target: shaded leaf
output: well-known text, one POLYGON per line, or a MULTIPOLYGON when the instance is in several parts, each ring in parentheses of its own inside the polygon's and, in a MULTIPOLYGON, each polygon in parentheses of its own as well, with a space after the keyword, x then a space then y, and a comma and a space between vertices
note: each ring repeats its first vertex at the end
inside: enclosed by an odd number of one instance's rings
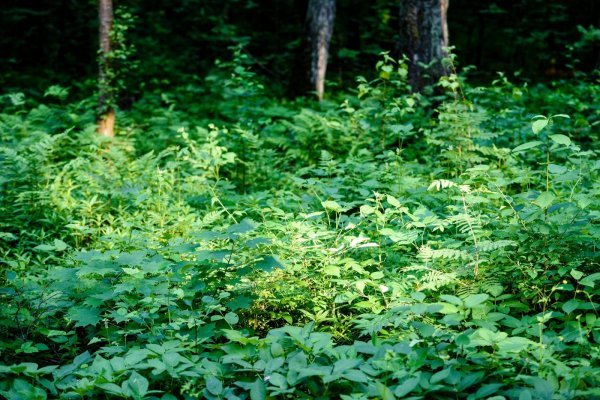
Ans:
POLYGON ((534 204, 538 205, 539 207, 544 209, 549 207, 552 203, 556 197, 553 193, 549 192, 543 192, 534 200, 534 204))
POLYGON ((540 141, 531 141, 518 146, 513 149, 512 152, 518 152, 526 150, 540 146, 542 144, 544 144, 540 141))
POLYGON ((148 380, 137 372, 133 371, 127 381, 129 387, 132 392, 136 398, 143 398, 147 394, 149 385, 148 380))
POLYGON ((70 319, 76 322, 75 327, 84 327, 90 325, 96 325, 101 319, 100 314, 100 310, 94 308, 90 308, 81 306, 74 306, 69 309, 67 314, 70 319))
POLYGON ((259 378, 252 383, 252 384, 250 388, 250 399, 253 400, 265 400, 266 398, 266 388, 263 380, 259 378))
POLYGON ((265 256, 262 260, 256 263, 255 266, 264 271, 269 272, 270 272, 275 269, 283 269, 284 267, 277 257, 275 256, 265 256))
POLYGON ((486 301, 489 297, 489 295, 487 294, 474 294, 476 295, 471 295, 466 298, 465 298, 464 302, 466 307, 468 308, 472 308, 477 306, 481 304, 486 301))

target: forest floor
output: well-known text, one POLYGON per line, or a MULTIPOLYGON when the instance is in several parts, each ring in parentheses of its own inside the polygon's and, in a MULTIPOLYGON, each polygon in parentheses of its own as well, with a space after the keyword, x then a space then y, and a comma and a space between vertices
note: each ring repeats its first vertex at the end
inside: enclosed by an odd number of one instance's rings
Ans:
POLYGON ((290 101, 272 98, 250 71, 241 66, 203 83, 147 92, 128 110, 119 111, 116 139, 102 139, 95 134, 93 98, 71 101, 68 88, 53 86, 39 99, 14 93, 1 96, 0 142, 0 245, 3 269, 0 284, 0 395, 10 399, 83 398, 192 399, 340 398, 345 399, 448 398, 489 399, 587 399, 600 397, 600 320, 598 314, 600 199, 599 158, 600 88, 592 77, 534 85, 511 83, 503 74, 491 84, 475 88, 454 75, 441 81, 442 95, 409 93, 402 63, 372 81, 360 80, 356 90, 340 93, 320 103, 305 99, 290 101))

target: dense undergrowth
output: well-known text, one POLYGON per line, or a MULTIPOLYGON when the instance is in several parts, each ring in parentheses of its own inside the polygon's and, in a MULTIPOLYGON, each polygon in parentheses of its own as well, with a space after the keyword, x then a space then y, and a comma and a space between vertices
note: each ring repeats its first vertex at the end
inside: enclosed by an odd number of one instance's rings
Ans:
POLYGON ((0 394, 10 399, 83 398, 185 399, 345 398, 586 399, 600 397, 598 290, 600 193, 598 125, 600 121, 600 92, 597 76, 533 86, 512 83, 503 75, 485 87, 473 87, 453 75, 423 95, 411 94, 405 85, 406 66, 384 57, 375 80, 360 79, 356 90, 317 104, 304 99, 291 102, 273 98, 239 58, 203 81, 191 80, 189 85, 148 93, 128 110, 119 112, 118 138, 109 142, 94 135, 93 99, 71 102, 68 89, 54 86, 36 100, 18 93, 4 94, 0 116, 1 224, 0 394))

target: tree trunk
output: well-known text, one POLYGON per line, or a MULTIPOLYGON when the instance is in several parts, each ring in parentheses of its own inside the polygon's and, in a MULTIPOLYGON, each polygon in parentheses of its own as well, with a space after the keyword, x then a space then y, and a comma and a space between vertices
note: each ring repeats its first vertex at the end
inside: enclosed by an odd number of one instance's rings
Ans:
POLYGON ((324 92, 325 79, 329 50, 329 46, 333 30, 336 8, 335 0, 309 0, 306 23, 308 32, 308 45, 310 53, 310 82, 311 86, 316 92, 318 99, 322 100, 324 92))
POLYGON ((114 108, 114 92, 111 66, 109 54, 111 50, 111 33, 113 22, 113 13, 112 0, 98 0, 99 12, 99 43, 100 47, 99 66, 99 99, 98 126, 97 130, 100 135, 110 137, 114 136, 115 113, 114 108))
POLYGON ((401 35, 401 41, 400 48, 409 59, 409 83, 414 91, 421 91, 425 85, 435 83, 442 75, 447 75, 448 71, 442 63, 442 59, 447 55, 446 48, 448 44, 447 10, 449 5, 449 0, 402 0, 400 9, 401 35), (421 65, 427 65, 426 69, 421 65))

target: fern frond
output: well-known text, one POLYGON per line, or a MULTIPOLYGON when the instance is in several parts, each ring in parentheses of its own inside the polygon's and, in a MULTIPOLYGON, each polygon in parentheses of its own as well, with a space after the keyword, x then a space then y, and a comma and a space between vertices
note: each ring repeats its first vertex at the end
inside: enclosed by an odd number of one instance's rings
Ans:
POLYGON ((482 241, 478 243, 478 250, 481 252, 489 252, 500 249, 510 246, 516 246, 517 244, 515 241, 511 240, 501 240, 497 241, 482 241))
POLYGON ((466 260, 470 259, 469 255, 466 251, 454 249, 439 249, 435 250, 426 245, 420 247, 419 250, 418 257, 427 262, 428 261, 437 259, 466 260))

